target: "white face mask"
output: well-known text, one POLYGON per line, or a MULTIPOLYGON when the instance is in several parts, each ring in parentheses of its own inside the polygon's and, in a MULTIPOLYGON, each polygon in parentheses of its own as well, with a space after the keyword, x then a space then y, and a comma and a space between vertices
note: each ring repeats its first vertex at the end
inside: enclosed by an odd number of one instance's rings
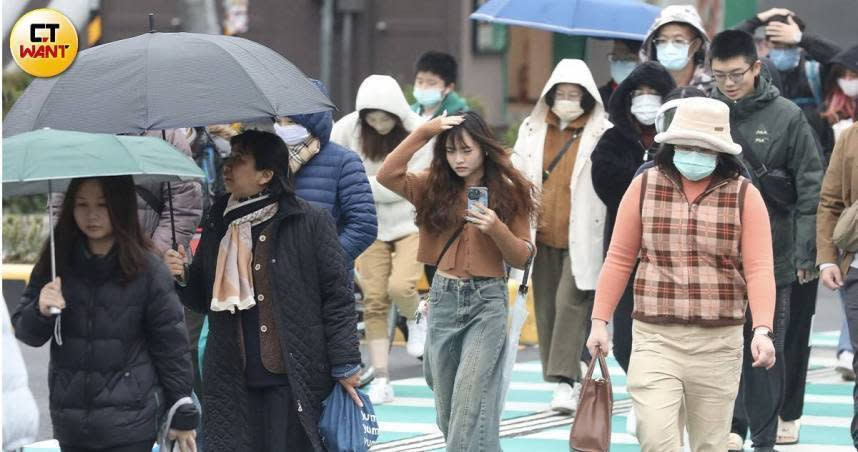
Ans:
POLYGON ((853 98, 858 97, 858 79, 852 79, 838 78, 838 84, 842 91, 848 96, 853 98))
POLYGON ((630 111, 637 119, 640 123, 649 126, 654 124, 657 113, 662 104, 662 97, 658 95, 648 94, 643 94, 632 98, 630 111))
POLYGON ((568 122, 572 121, 581 116, 584 112, 578 100, 574 101, 570 100, 556 100, 551 110, 562 120, 560 121, 568 122))
POLYGON ((297 124, 282 125, 274 123, 274 132, 288 145, 296 145, 301 143, 309 137, 310 135, 309 131, 304 127, 297 124))

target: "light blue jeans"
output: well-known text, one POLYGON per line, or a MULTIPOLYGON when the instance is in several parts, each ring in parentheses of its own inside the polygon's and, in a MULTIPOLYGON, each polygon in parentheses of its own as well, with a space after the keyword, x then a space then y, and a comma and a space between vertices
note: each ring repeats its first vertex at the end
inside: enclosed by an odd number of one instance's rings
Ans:
POLYGON ((507 333, 508 293, 506 281, 502 278, 477 278, 469 280, 454 280, 435 274, 429 298, 428 331, 423 362, 425 378, 434 393, 438 426, 444 435, 448 452, 500 451, 499 428, 501 410, 500 393, 502 358, 507 333))

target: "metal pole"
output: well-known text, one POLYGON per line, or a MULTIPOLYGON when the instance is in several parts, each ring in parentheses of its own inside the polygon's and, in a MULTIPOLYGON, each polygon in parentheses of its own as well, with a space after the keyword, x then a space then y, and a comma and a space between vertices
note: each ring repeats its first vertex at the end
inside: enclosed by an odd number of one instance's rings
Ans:
MULTIPOLYGON (((49 216, 50 242, 51 264, 51 281, 56 281, 56 256, 55 241, 53 220, 52 181, 48 179, 48 198, 49 216)), ((48 311, 52 314, 60 314, 61 310, 55 307, 51 307, 48 311)))
POLYGON ((334 14, 334 0, 323 0, 323 4, 321 12, 320 58, 320 79, 326 86, 330 87, 331 71, 333 26, 334 14))
POLYGON ((344 111, 351 111, 350 107, 353 97, 351 90, 352 56, 353 13, 347 12, 343 15, 342 42, 341 48, 342 60, 342 70, 340 74, 341 86, 340 103, 344 111))

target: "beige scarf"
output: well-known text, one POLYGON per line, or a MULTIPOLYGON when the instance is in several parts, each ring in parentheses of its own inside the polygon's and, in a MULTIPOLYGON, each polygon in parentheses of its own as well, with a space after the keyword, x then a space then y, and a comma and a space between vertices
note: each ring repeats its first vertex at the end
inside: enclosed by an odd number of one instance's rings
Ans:
POLYGON ((300 168, 320 152, 321 148, 319 139, 310 135, 304 142, 294 145, 287 145, 289 152, 289 164, 292 174, 296 174, 300 168))
MULTIPOLYGON (((254 291, 252 274, 253 246, 251 228, 268 220, 276 214, 279 205, 275 202, 253 211, 232 221, 229 225, 219 245, 214 284, 210 309, 214 311, 229 311, 234 314, 236 310, 246 310, 255 306, 254 291)), ((266 199, 268 194, 241 202, 231 195, 223 216, 236 209, 248 206, 266 199)))

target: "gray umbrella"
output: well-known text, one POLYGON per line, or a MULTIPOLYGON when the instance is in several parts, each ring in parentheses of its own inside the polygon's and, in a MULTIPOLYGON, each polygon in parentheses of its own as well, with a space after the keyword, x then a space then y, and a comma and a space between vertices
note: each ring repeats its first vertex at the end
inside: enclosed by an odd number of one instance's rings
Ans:
POLYGON ((45 127, 88 132, 115 133, 138 133, 149 130, 268 120, 275 117, 330 110, 335 107, 304 74, 285 58, 263 45, 242 38, 209 34, 151 32, 135 37, 105 44, 80 52, 72 66, 59 76, 34 80, 9 112, 3 124, 3 136, 9 136, 45 127))

